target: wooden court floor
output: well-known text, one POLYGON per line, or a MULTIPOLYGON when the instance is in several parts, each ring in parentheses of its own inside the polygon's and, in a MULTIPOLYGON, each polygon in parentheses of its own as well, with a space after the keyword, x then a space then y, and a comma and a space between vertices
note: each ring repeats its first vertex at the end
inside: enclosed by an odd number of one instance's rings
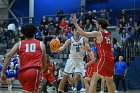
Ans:
MULTIPOLYGON (((23 92, 19 89, 15 89, 11 91, 9 91, 5 89, 0 89, 0 93, 21 93, 23 92)), ((140 93, 140 89, 138 90, 127 90, 127 92, 125 92, 126 93, 140 93)), ((70 92, 67 93, 87 93, 85 92, 77 92, 79 91, 75 92, 70 91, 70 92)), ((57 93, 54 91, 50 91, 52 92, 48 92, 51 93, 57 93)), ((117 92, 120 93, 124 93, 124 92, 122 91, 117 92)), ((107 93, 106 91, 105 93, 107 93)), ((98 93, 99 93, 99 92, 98 91, 98 93)))

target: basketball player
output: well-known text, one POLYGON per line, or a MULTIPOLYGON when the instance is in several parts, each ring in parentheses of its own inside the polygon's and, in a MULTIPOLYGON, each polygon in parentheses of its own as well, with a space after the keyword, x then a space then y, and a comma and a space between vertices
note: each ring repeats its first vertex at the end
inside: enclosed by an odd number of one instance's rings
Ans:
POLYGON ((96 64, 95 59, 96 61, 95 57, 96 58, 94 53, 91 51, 92 52, 88 52, 86 58, 87 63, 85 67, 86 69, 86 71, 84 81, 85 86, 86 90, 87 93, 89 92, 89 88, 91 79, 93 74, 93 70, 95 69, 96 64))
MULTIPOLYGON (((54 86, 56 87, 56 91, 58 89, 58 85, 56 80, 53 74, 53 69, 54 67, 53 62, 48 59, 47 60, 47 66, 45 70, 43 71, 42 76, 42 90, 41 88, 42 92, 43 93, 48 93, 46 90, 47 83, 49 83, 54 86)), ((57 91, 57 93, 58 93, 58 92, 57 91)))
MULTIPOLYGON (((74 71, 74 75, 73 78, 69 80, 69 83, 73 84, 74 83, 75 83, 80 80, 82 74, 83 77, 85 75, 84 64, 83 60, 84 56, 85 49, 84 51, 83 46, 86 44, 88 44, 88 42, 87 38, 83 37, 80 36, 77 31, 75 27, 72 28, 72 29, 74 36, 69 39, 66 40, 64 45, 60 47, 57 51, 53 51, 56 52, 60 52, 64 50, 67 46, 70 46, 71 49, 70 50, 69 58, 66 63, 66 65, 64 69, 64 73, 65 73, 61 81, 60 80, 59 88, 58 86, 59 93, 63 92, 66 81, 69 79, 69 75, 73 73, 74 71)), ((90 52, 90 47, 89 50, 90 52)))
POLYGON ((89 92, 90 93, 96 93, 96 90, 97 82, 101 77, 102 75, 105 79, 107 84, 108 90, 109 93, 114 93, 115 91, 115 85, 113 81, 113 76, 114 62, 114 58, 112 48, 111 39, 110 34, 106 29, 108 25, 108 22, 104 19, 99 19, 98 21, 94 20, 93 20, 95 24, 98 31, 88 32, 84 32, 79 26, 76 21, 76 16, 74 13, 72 16, 73 23, 75 26, 79 34, 86 37, 95 37, 96 39, 96 43, 95 41, 97 49, 99 58, 98 61, 96 68, 95 74, 94 72, 90 85, 89 92))
POLYGON ((2 70, 1 77, 2 75, 2 80, 5 81, 6 79, 5 71, 7 67, 11 60, 12 56, 18 52, 19 52, 20 58, 20 68, 18 74, 18 79, 22 86, 23 92, 24 93, 39 93, 38 86, 39 88, 40 78, 40 70, 46 68, 43 66, 46 66, 46 52, 45 45, 41 42, 35 39, 35 34, 37 29, 36 28, 33 24, 27 24, 22 27, 21 32, 24 36, 25 38, 26 39, 21 41, 17 43, 16 43, 7 55, 4 61, 4 64, 2 70))

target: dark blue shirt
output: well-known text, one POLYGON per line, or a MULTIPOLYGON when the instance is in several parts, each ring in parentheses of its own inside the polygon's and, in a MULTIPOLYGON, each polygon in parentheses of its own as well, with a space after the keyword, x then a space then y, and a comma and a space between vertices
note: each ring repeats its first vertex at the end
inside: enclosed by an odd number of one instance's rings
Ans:
POLYGON ((118 60, 115 64, 115 75, 124 75, 125 73, 126 68, 127 70, 127 65, 124 61, 120 62, 118 60))

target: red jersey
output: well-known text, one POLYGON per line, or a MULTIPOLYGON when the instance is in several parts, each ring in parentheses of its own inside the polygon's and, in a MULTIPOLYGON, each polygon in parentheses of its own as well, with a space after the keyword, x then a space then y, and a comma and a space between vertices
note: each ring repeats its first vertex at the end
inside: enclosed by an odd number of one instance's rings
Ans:
POLYGON ((42 75, 45 76, 47 76, 53 74, 53 66, 54 68, 53 62, 50 61, 48 66, 45 70, 42 75))
POLYGON ((101 31, 103 39, 104 40, 100 43, 97 43, 96 41, 96 45, 98 52, 98 54, 99 58, 103 57, 110 58, 114 59, 113 53, 111 49, 112 46, 111 41, 111 37, 109 32, 106 33, 101 31))
POLYGON ((56 82, 56 80, 53 74, 53 66, 54 68, 53 62, 50 61, 47 68, 45 70, 42 75, 42 79, 44 79, 50 83, 51 85, 55 80, 56 82))
MULTIPOLYGON (((93 64, 89 66, 86 70, 85 77, 90 78, 92 78, 93 73, 95 70, 96 62, 93 63, 93 64)), ((89 56, 88 54, 86 58, 87 63, 91 61, 90 57, 89 56)), ((94 56, 95 58, 95 53, 94 56)))
POLYGON ((42 56, 41 42, 38 40, 34 39, 32 40, 22 40, 20 43, 19 49, 20 59, 20 70, 21 70, 31 67, 40 67, 41 66, 42 56))
POLYGON ((95 72, 96 72, 101 75, 105 77, 105 76, 108 77, 112 77, 113 75, 114 70, 113 72, 114 66, 114 60, 113 51, 111 49, 112 46, 111 41, 111 37, 109 32, 102 32, 101 30, 101 32, 103 39, 101 43, 97 43, 96 41, 96 45, 98 53, 99 58, 97 64, 96 69, 95 67, 95 72))

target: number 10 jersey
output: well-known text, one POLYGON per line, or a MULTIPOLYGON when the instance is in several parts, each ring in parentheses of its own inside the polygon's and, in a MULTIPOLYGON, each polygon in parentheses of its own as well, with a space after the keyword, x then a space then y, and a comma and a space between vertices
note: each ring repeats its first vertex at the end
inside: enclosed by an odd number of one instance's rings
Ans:
POLYGON ((39 67, 40 68, 42 61, 41 63, 42 59, 42 42, 38 41, 40 40, 32 39, 34 40, 23 40, 19 42, 19 47, 20 61, 20 69, 18 70, 21 70, 32 67, 39 67))

